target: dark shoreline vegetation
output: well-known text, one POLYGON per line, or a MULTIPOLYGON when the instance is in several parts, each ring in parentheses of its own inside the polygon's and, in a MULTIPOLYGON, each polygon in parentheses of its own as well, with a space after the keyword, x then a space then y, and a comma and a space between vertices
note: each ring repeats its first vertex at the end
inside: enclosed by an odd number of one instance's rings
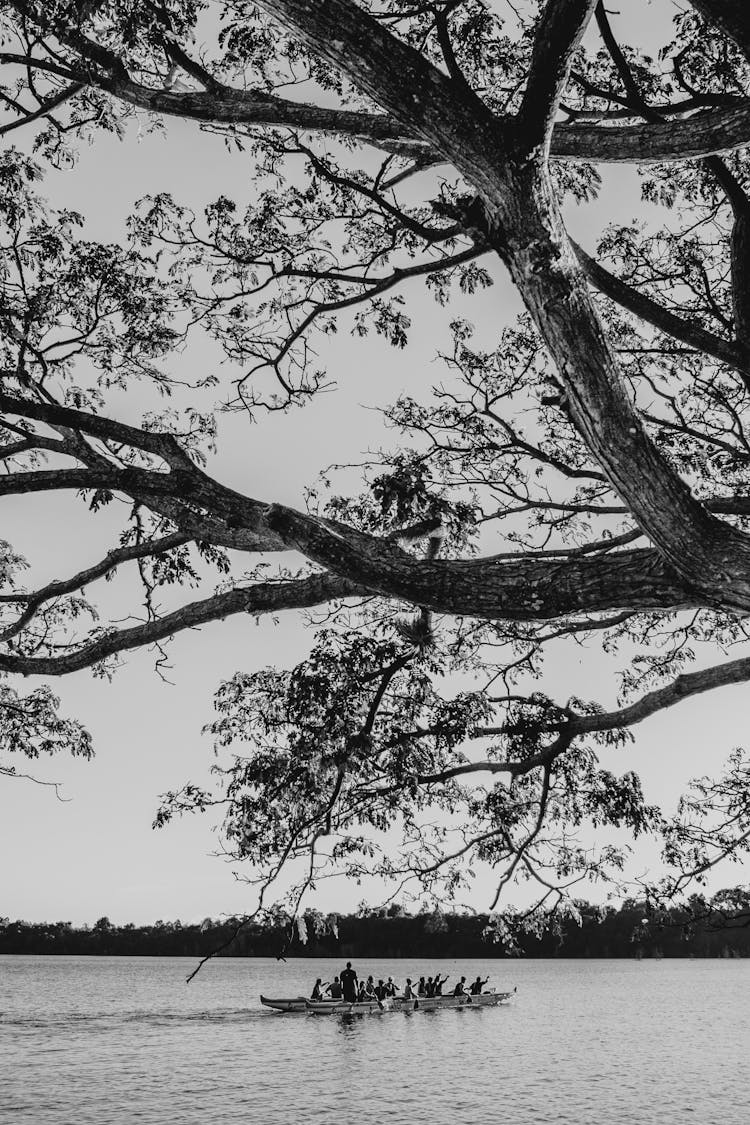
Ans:
POLYGON ((521 934, 514 950, 492 937, 496 932, 489 916, 434 911, 409 914, 401 906, 361 910, 355 914, 325 916, 311 909, 294 922, 281 912, 272 913, 262 922, 248 922, 238 931, 239 917, 191 924, 159 921, 147 926, 114 925, 104 916, 92 926, 73 927, 70 922, 32 923, 0 918, 0 954, 152 956, 202 957, 220 950, 219 956, 364 957, 502 958, 511 956, 577 958, 750 957, 750 891, 739 888, 714 895, 713 899, 694 898, 688 907, 653 912, 644 902, 630 899, 617 908, 578 903, 580 918, 563 917, 539 935, 521 934))

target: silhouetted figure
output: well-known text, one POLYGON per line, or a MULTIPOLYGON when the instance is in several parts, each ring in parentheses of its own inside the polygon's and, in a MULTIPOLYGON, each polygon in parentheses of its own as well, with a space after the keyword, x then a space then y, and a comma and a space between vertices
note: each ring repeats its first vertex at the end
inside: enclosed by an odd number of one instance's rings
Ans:
POLYGON ((343 989, 339 977, 335 976, 333 981, 328 986, 325 991, 329 993, 332 999, 342 999, 343 995, 343 989))
POLYGON ((473 995, 480 995, 484 986, 488 981, 489 977, 482 980, 478 975, 476 979, 472 984, 470 988, 470 993, 473 995))
POLYGON ((340 975, 340 979, 343 992, 343 996, 346 1001, 352 1003, 356 1001, 358 980, 357 973, 352 968, 351 962, 347 962, 346 967, 340 975))
POLYGON ((460 980, 456 985, 453 992, 453 996, 458 996, 465 995, 466 993, 465 985, 466 981, 466 977, 462 976, 460 980))
POLYGON ((324 999, 323 992, 323 985, 322 978, 317 978, 311 994, 311 999, 319 1001, 324 999))

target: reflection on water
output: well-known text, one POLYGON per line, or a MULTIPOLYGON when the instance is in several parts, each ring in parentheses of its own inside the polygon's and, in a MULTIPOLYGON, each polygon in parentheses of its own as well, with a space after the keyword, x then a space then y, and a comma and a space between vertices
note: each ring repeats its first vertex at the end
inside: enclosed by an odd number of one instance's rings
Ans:
MULTIPOLYGON (((320 1017, 271 1013, 259 1008, 258 993, 295 995, 308 990, 314 978, 342 968, 334 961, 226 960, 209 964, 189 987, 184 982, 188 961, 177 959, 0 958, 0 1119, 4 1125, 111 1125, 258 1121, 261 1125, 401 1124, 473 1125, 500 1119, 516 1125, 558 1122, 570 1125, 683 1125, 687 1119, 706 1125, 745 1125, 750 1094, 747 1059, 750 1042, 750 961, 531 961, 443 962, 443 973, 479 972, 499 989, 519 986, 511 1006, 320 1017)), ((373 960, 355 967, 377 976, 417 977, 433 966, 373 960)))

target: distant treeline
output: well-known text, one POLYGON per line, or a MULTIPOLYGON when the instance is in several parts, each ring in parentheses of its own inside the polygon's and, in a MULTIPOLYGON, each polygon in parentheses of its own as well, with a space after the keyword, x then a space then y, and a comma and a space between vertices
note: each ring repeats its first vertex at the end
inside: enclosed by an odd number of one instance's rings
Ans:
MULTIPOLYGON (((294 922, 278 911, 262 923, 250 922, 240 927, 240 919, 206 920, 199 924, 158 921, 150 926, 114 925, 105 916, 92 926, 74 927, 68 922, 32 923, 0 918, 0 954, 203 956, 225 945, 224 956, 265 956, 457 958, 510 956, 507 946, 494 940, 489 916, 439 912, 409 914, 399 905, 380 910, 362 910, 356 914, 326 916, 311 910, 294 922)), ((642 902, 627 900, 618 908, 599 908, 587 903, 578 903, 579 917, 564 917, 541 935, 519 934, 515 955, 545 958, 654 957, 750 957, 750 893, 740 889, 722 893, 709 902, 694 899, 690 909, 674 909, 656 914, 642 902)))

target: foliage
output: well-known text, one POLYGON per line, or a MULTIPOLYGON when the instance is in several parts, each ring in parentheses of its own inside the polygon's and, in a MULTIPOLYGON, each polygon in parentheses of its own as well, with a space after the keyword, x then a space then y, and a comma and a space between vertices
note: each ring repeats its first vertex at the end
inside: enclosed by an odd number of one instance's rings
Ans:
MULTIPOLYGON (((273 910, 243 926, 239 918, 206 919, 201 923, 157 921, 151 925, 113 924, 105 916, 93 926, 73 927, 70 922, 38 923, 0 919, 0 954, 53 955, 204 956, 221 946, 221 956, 277 956, 282 949, 285 957, 408 958, 412 959, 540 957, 750 957, 750 934, 747 887, 726 888, 709 899, 693 898, 686 909, 671 908, 658 913, 643 899, 627 899, 616 907, 599 907, 577 899, 573 909, 539 932, 517 931, 510 946, 496 940, 498 919, 485 914, 408 912, 401 906, 334 917, 309 908, 293 924, 290 915, 273 910)), ((406 968, 402 975, 418 975, 406 968)))
MULTIPOLYGON (((673 41, 656 51, 625 43, 602 3, 586 0, 510 5, 500 15, 480 0, 320 0, 133 3, 8 2, 0 4, 3 133, 22 131, 35 155, 10 147, 0 157, 1 496, 67 491, 81 501, 109 549, 86 569, 35 588, 22 585, 23 559, 3 543, 0 672, 49 677, 88 667, 109 676, 126 650, 149 644, 164 675, 167 642, 182 630, 234 614, 322 608, 309 654, 290 669, 241 670, 216 693, 214 786, 189 783, 166 795, 156 819, 223 806, 223 846, 266 894, 285 894, 293 917, 316 882, 334 873, 390 881, 438 904, 465 892, 479 867, 495 870, 494 910, 520 881, 537 888, 529 909, 497 916, 498 934, 576 916, 575 888, 588 879, 625 887, 630 841, 645 834, 660 840, 666 870, 647 892, 660 907, 700 884, 720 860, 745 856, 750 838, 747 758, 735 750, 722 776, 698 780, 670 815, 652 806, 638 776, 617 761, 635 724, 689 696, 748 680, 750 363, 750 72, 750 19, 712 0, 700 0, 676 16, 673 41), (329 467, 299 510, 225 486, 209 472, 232 410, 261 425, 268 411, 286 412, 333 388, 331 337, 344 332, 365 351, 374 337, 411 357, 428 308, 442 380, 414 376, 399 400, 383 409, 389 439, 359 466, 329 467), (151 128, 176 115, 222 137, 251 185, 246 199, 223 194, 200 209, 163 192, 138 201, 119 241, 88 240, 81 215, 45 204, 39 182, 105 131, 131 143, 134 117, 151 128), (637 222, 615 221, 586 250, 567 238, 561 208, 607 195, 606 161, 640 163, 643 210, 637 222), (618 706, 554 697, 544 678, 547 655, 578 643, 617 669, 618 706), (128 626, 90 591, 135 573, 142 617, 128 626), (224 365, 186 381, 180 357, 208 343, 224 365), (500 323, 506 271, 525 307, 513 323, 500 323), (270 571, 264 555, 300 553, 303 569, 270 571)), ((88 756, 89 738, 44 687, 22 698, 4 685, 0 705, 2 745, 32 757, 64 748, 88 756)))

